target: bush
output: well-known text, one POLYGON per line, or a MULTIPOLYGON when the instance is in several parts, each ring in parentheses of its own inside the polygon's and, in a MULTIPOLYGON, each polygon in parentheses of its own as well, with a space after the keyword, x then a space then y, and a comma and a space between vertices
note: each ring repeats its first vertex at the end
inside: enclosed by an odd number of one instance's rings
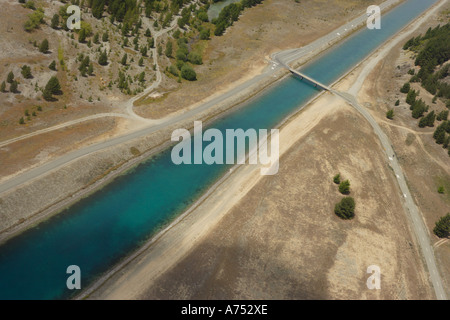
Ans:
POLYGON ((433 231, 437 237, 438 236, 440 238, 444 238, 449 236, 450 234, 450 214, 449 212, 446 216, 439 218, 441 219, 437 222, 433 231))
POLYGON ((201 55, 195 52, 190 52, 188 55, 188 60, 192 63, 197 65, 201 65, 203 63, 201 55))
POLYGON ((343 194, 349 194, 350 192, 350 184, 349 180, 344 180, 346 181, 342 181, 339 185, 339 192, 343 194))
POLYGON ((14 80, 14 75, 12 71, 10 71, 7 77, 7 81, 8 83, 12 83, 14 80))
POLYGON ((49 43, 47 39, 44 39, 40 45, 39 47, 39 51, 42 53, 47 53, 49 49, 49 43))
POLYGON ((51 64, 49 65, 49 69, 55 71, 56 71, 56 62, 53 60, 51 64))
POLYGON ((179 76, 178 70, 176 66, 172 65, 169 68, 169 72, 173 75, 177 77, 179 76))
POLYGON ((340 184, 341 180, 340 182, 340 174, 338 174, 334 176, 333 181, 335 184, 340 184))
POLYGON ((20 69, 22 69, 21 72, 22 76, 26 79, 28 79, 32 78, 31 69, 29 66, 25 65, 20 69))
POLYGON ((40 24, 44 23, 44 12, 42 8, 39 8, 39 9, 35 11, 28 16, 28 20, 25 22, 24 27, 25 31, 30 32, 34 29, 38 28, 40 24))
POLYGON ((410 84, 408 81, 407 84, 406 82, 400 90, 401 93, 405 93, 405 94, 409 92, 410 90, 410 84))
POLYGON ((44 99, 48 101, 53 100, 52 95, 53 94, 61 94, 61 87, 59 83, 59 80, 54 76, 50 78, 50 79, 47 83, 44 89, 43 94, 44 99))
POLYGON ((194 70, 189 65, 185 64, 181 69, 181 77, 189 81, 195 81, 196 79, 196 74, 194 70))
POLYGON ((334 213, 339 217, 346 220, 351 219, 354 217, 355 202, 353 198, 351 197, 345 197, 338 203, 335 206, 334 213))
POLYGON ((15 93, 17 93, 17 89, 18 85, 16 81, 13 81, 10 86, 10 92, 15 93))
POLYGON ((200 39, 203 40, 208 40, 210 37, 210 30, 209 28, 205 28, 200 31, 200 39))
POLYGON ((387 111, 386 116, 388 119, 392 120, 394 117, 394 111, 395 110, 391 109, 387 111))

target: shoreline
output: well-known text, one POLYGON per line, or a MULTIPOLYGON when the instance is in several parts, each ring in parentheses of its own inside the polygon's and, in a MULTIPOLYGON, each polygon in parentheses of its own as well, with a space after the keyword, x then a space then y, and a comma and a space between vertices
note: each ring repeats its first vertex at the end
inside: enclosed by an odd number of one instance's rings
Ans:
MULTIPOLYGON (((114 284, 107 284, 108 279, 115 277, 121 277, 117 272, 129 266, 133 261, 135 265, 140 264, 143 253, 170 231, 174 227, 187 217, 193 211, 199 208, 202 204, 214 196, 216 190, 232 176, 232 173, 245 170, 245 168, 241 168, 242 165, 234 165, 232 172, 228 172, 223 176, 197 201, 179 217, 142 247, 118 264, 82 293, 77 296, 76 299, 83 299, 90 298, 90 295, 99 293, 95 290, 108 291, 101 287, 105 285, 110 287, 114 284)), ((421 14, 387 40, 343 75, 336 80, 329 86, 344 85, 339 82, 351 80, 347 78, 352 76, 353 80, 350 84, 346 84, 347 90, 353 89, 358 82, 362 81, 358 89, 360 90, 363 82, 367 79, 369 72, 360 78, 364 68, 353 75, 350 74, 364 64, 370 65, 372 61, 378 61, 384 56, 405 37, 419 28, 425 21, 432 12, 446 2, 444 1, 438 1, 427 10, 421 14), (406 29, 411 28, 411 25, 420 21, 420 23, 404 34, 406 29)), ((288 127, 290 123, 295 122, 300 115, 307 107, 311 108, 320 99, 327 99, 323 96, 328 92, 322 91, 311 99, 300 108, 296 110, 280 122, 276 127, 280 129, 280 137, 281 135, 281 129, 288 127)), ((236 173, 232 179, 238 179, 239 173, 236 173)), ((264 178, 262 176, 251 183, 259 181, 264 178)), ((241 193, 238 195, 242 198, 247 193, 241 193)), ((258 171, 260 169, 256 167, 250 170, 258 171)), ((232 200, 235 204, 241 198, 232 200)), ((223 212, 221 216, 226 215, 227 212, 223 212)), ((201 237, 195 237, 196 242, 201 237)), ((114 283, 120 282, 117 278, 114 283)), ((284 154, 280 153, 280 159, 284 154)), ((152 255, 148 251, 146 255, 152 255)), ((180 260, 175 259, 175 263, 180 260)), ((196 219, 191 216, 190 219, 196 219)))
MULTIPOLYGON (((29 216, 23 221, 21 220, 0 231, 0 245, 2 245, 12 238, 45 221, 60 213, 69 207, 87 197, 106 186, 119 176, 128 172, 170 146, 173 142, 169 138, 146 149, 140 155, 132 157, 128 159, 124 159, 117 165, 109 169, 89 183, 71 193, 64 198, 42 208, 37 212, 29 216)), ((261 71, 252 78, 248 79, 237 86, 243 85, 247 82, 258 77, 262 78, 245 89, 233 98, 228 98, 223 102, 214 110, 209 114, 207 109, 201 112, 198 119, 208 124, 221 118, 243 107, 248 103, 266 90, 278 84, 291 75, 289 71, 283 68, 277 70, 273 73, 266 75, 265 74, 270 67, 270 61, 266 58, 266 63, 269 62, 261 71)), ((333 42, 328 42, 328 44, 308 53, 295 61, 300 66, 307 64, 312 61, 309 56, 319 56, 358 31, 365 25, 358 26, 343 38, 333 42)), ((45 178, 51 172, 46 172, 45 175, 38 177, 18 186, 12 190, 5 191, 4 193, 13 193, 26 185, 45 178)), ((72 160, 68 162, 62 167, 54 168, 54 172, 82 159, 106 150, 97 150, 97 151, 72 160)), ((218 96, 214 94, 206 100, 187 108, 187 111, 194 110, 218 96)), ((186 127, 185 122, 180 120, 179 125, 191 131, 193 128, 192 120, 186 127)), ((400 0, 393 5, 389 6, 384 10, 390 10, 405 1, 400 0)), ((318 98, 321 94, 321 92, 306 103, 305 106, 311 103, 313 100, 318 98)), ((147 138, 144 136, 122 143, 121 145, 137 140, 147 138)), ((120 148, 120 144, 108 148, 120 148)), ((287 120, 284 118, 279 125, 287 120)), ((286 117, 292 117, 296 112, 286 117)), ((345 23, 337 28, 341 28, 345 23)), ((160 133, 163 129, 157 131, 160 133)))

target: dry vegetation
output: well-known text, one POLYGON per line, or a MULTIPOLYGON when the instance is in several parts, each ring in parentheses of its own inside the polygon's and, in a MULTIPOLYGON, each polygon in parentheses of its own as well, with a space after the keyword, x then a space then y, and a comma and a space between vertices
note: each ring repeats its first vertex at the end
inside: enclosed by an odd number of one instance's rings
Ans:
MULTIPOLYGON (((449 157, 446 149, 434 142, 433 135, 435 128, 418 128, 418 119, 412 119, 409 107, 405 102, 405 95, 398 92, 401 87, 412 76, 406 73, 410 68, 414 68, 414 61, 410 52, 402 50, 403 42, 392 50, 386 59, 382 61, 371 75, 371 86, 366 85, 360 97, 360 101, 365 103, 371 110, 393 143, 397 156, 406 176, 409 188, 423 216, 433 244, 439 240, 432 232, 436 221, 450 211, 450 172, 449 157), (393 121, 387 120, 385 116, 386 110, 393 108, 395 112, 395 117, 393 121), (439 186, 443 186, 446 190, 444 194, 437 193, 439 186), (398 107, 394 107, 394 103, 399 98, 401 102, 398 107)), ((450 240, 442 242, 435 251, 448 296, 450 293, 450 264, 448 263, 450 246, 450 240)), ((449 21, 447 13, 450 7, 446 4, 446 10, 434 16, 432 20, 420 27, 414 36, 425 33, 429 27, 434 27, 439 24, 444 24, 449 21)), ((436 104, 431 103, 434 96, 430 94, 418 84, 414 83, 412 87, 420 91, 420 97, 430 106, 430 110, 441 111, 446 109, 444 102, 438 99, 436 104)))

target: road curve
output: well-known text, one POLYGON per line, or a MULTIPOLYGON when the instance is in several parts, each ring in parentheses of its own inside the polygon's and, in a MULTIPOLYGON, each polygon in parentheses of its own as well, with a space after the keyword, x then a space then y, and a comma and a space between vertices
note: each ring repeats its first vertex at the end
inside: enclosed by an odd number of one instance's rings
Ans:
POLYGON ((332 90, 333 93, 341 97, 357 110, 370 124, 378 137, 383 147, 385 153, 388 158, 389 163, 395 174, 403 197, 409 218, 412 223, 413 229, 421 248, 430 276, 431 281, 433 285, 437 299, 440 300, 447 300, 446 294, 442 284, 442 280, 437 267, 433 249, 428 236, 427 228, 424 223, 422 216, 414 202, 408 187, 402 170, 398 162, 390 140, 384 133, 378 124, 369 112, 359 104, 356 98, 350 94, 332 90))

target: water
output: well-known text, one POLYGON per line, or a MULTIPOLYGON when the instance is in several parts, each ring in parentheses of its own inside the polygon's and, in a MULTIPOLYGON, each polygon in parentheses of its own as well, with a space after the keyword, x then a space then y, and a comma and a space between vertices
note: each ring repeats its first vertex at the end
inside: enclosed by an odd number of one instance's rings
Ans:
POLYGON ((212 19, 217 18, 219 15, 221 10, 226 6, 232 3, 239 2, 242 0, 224 0, 210 5, 210 9, 209 7, 207 14, 208 14, 209 21, 212 21, 212 19))
MULTIPOLYGON (((66 288, 66 270, 69 265, 78 265, 81 269, 83 288, 121 259, 134 250, 191 204, 229 169, 230 165, 173 165, 170 158, 170 148, 137 167, 127 174, 116 179, 101 190, 75 204, 65 211, 12 239, 0 248, 0 299, 58 299, 69 298, 77 293, 66 288)), ((371 30, 363 29, 301 70, 326 85, 332 83, 400 29, 437 0, 410 0, 382 17, 382 30, 371 30)), ((285 117, 300 107, 318 93, 317 89, 291 76, 269 89, 235 112, 214 123, 213 127, 221 130, 239 128, 272 129, 285 117)))

